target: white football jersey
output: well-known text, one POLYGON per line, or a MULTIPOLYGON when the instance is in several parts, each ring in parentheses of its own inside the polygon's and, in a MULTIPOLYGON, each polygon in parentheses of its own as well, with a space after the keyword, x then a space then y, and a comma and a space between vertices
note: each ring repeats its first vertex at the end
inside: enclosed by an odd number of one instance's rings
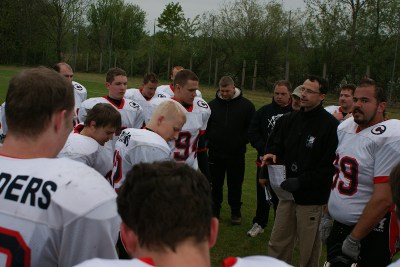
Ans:
POLYGON ((154 265, 153 261, 149 258, 138 259, 124 260, 108 260, 96 258, 94 259, 88 260, 78 265, 74 266, 75 267, 153 267, 154 265))
MULTIPOLYGON (((195 96, 192 106, 188 109, 185 108, 177 102, 185 112, 186 118, 186 122, 183 126, 181 131, 176 141, 169 141, 169 145, 172 149, 172 155, 175 161, 180 162, 184 162, 193 168, 198 170, 197 155, 197 150, 198 142, 200 135, 204 134, 206 129, 208 120, 211 114, 211 110, 208 104, 201 98, 195 96)), ((164 101, 176 101, 172 99, 167 99, 157 98, 153 103, 153 110, 161 103, 164 101)))
POLYGON ((224 260, 221 266, 224 267, 265 267, 269 266, 274 267, 288 267, 292 266, 282 261, 272 257, 266 256, 249 256, 247 257, 242 257, 244 258, 236 257, 231 257, 224 260))
POLYGON ((74 111, 75 113, 73 121, 74 125, 74 126, 78 124, 79 124, 78 112, 81 105, 87 98, 87 91, 85 87, 79 83, 74 81, 72 81, 72 82, 74 89, 74 96, 75 104, 74 111))
POLYGON ((127 173, 131 170, 134 165, 144 162, 145 163, 151 163, 156 161, 171 160, 171 149, 163 138, 159 135, 147 129, 135 129, 131 128, 123 130, 116 144, 114 155, 112 176, 112 183, 116 191, 119 190, 125 179, 127 173))
POLYGON ((361 131, 358 128, 358 124, 354 122, 354 118, 351 117, 340 124, 337 131, 339 143, 336 152, 336 157, 334 164, 336 170, 333 178, 332 189, 328 203, 328 208, 329 212, 333 218, 343 224, 350 225, 357 223, 366 205, 372 196, 374 184, 379 183, 388 183, 391 170, 400 160, 400 121, 394 119, 385 121, 372 126, 361 131))
POLYGON ((80 132, 83 128, 83 124, 80 124, 75 127, 75 131, 70 134, 63 148, 60 152, 57 157, 64 157, 69 158, 73 160, 81 162, 95 169, 101 174, 108 179, 110 179, 112 168, 113 152, 110 146, 101 146, 95 139, 80 134, 80 132))
POLYGON ((400 260, 396 260, 398 261, 391 263, 393 264, 388 265, 388 267, 400 267, 400 260))
POLYGON ((142 128, 144 124, 144 117, 143 110, 138 103, 135 102, 135 101, 123 98, 120 106, 116 106, 115 104, 111 102, 105 97, 98 97, 94 98, 91 98, 83 102, 80 109, 78 114, 80 121, 84 122, 86 117, 87 111, 88 110, 92 109, 93 106, 99 103, 103 103, 110 104, 120 112, 121 116, 121 131, 116 132, 112 141, 112 150, 114 150, 116 141, 117 141, 120 134, 123 129, 128 128, 142 128))
POLYGON ((0 155, 0 266, 12 266, 69 267, 91 258, 97 257, 113 259, 117 258, 115 247, 121 221, 117 212, 115 192, 101 175, 93 169, 81 163, 65 158, 49 159, 45 158, 29 159, 18 159, 0 155))
POLYGON ((342 111, 341 106, 338 106, 333 105, 325 107, 325 110, 332 114, 337 113, 341 113, 342 111))
MULTIPOLYGON (((156 90, 156 94, 159 93, 161 93, 169 95, 171 98, 174 97, 174 89, 173 84, 168 84, 170 85, 162 85, 158 86, 156 90)), ((202 95, 200 90, 196 90, 196 96, 202 98, 202 95)))
POLYGON ((127 89, 124 98, 126 98, 132 100, 136 102, 142 107, 144 114, 145 119, 145 123, 146 123, 150 120, 152 112, 152 107, 150 103, 151 102, 155 99, 158 98, 170 98, 170 96, 164 93, 155 93, 153 97, 150 99, 146 99, 141 93, 140 89, 136 89, 132 88, 134 89, 127 89))
POLYGON ((6 125, 5 110, 5 101, 0 107, 0 143, 3 143, 5 137, 8 130, 7 123, 6 125))

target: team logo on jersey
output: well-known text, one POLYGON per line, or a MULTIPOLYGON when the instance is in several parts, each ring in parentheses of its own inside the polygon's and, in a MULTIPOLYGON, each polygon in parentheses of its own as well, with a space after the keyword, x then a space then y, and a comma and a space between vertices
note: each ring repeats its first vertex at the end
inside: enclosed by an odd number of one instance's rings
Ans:
POLYGON ((75 89, 79 91, 83 90, 83 87, 79 84, 74 84, 75 89))
POLYGON ((165 98, 167 97, 163 94, 158 94, 158 96, 157 94, 158 98, 165 98))
POLYGON ((296 162, 292 163, 291 167, 291 171, 296 173, 298 171, 298 167, 296 162))
POLYGON ((203 100, 199 100, 198 99, 197 104, 199 107, 207 109, 208 108, 208 104, 204 101, 203 100))
POLYGON ((387 219, 388 218, 383 218, 373 230, 373 231, 378 232, 384 232, 385 228, 385 222, 387 219))
POLYGON ((284 115, 282 114, 278 114, 274 116, 272 116, 269 120, 267 117, 268 123, 268 129, 272 130, 274 127, 277 120, 282 116, 284 115))
POLYGON ((375 127, 371 130, 371 133, 375 135, 379 135, 383 134, 386 130, 386 126, 384 125, 379 125, 375 127))
POLYGON ((306 147, 308 148, 312 148, 315 141, 316 137, 314 137, 310 135, 307 137, 306 143, 306 147))
POLYGON ((130 138, 131 138, 131 134, 129 132, 125 132, 123 131, 119 137, 118 140, 118 142, 121 142, 125 144, 125 146, 128 146, 130 138))
POLYGON ((139 108, 140 107, 139 104, 135 103, 137 102, 131 101, 130 100, 129 105, 134 108, 139 108))

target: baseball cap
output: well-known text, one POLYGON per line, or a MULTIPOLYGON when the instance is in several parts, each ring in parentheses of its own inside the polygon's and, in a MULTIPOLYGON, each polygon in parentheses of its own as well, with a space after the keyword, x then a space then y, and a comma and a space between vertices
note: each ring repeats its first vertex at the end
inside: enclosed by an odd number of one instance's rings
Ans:
POLYGON ((294 95, 298 97, 301 97, 301 93, 302 91, 303 85, 300 85, 296 87, 293 92, 292 95, 294 95))

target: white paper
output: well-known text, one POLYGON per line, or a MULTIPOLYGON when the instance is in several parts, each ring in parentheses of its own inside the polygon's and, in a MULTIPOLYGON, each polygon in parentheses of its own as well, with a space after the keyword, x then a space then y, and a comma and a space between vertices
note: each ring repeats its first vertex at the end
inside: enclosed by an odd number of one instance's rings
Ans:
POLYGON ((272 188, 280 200, 294 200, 293 195, 289 192, 281 188, 280 185, 286 178, 286 172, 285 165, 268 165, 268 170, 270 182, 270 184, 272 188))

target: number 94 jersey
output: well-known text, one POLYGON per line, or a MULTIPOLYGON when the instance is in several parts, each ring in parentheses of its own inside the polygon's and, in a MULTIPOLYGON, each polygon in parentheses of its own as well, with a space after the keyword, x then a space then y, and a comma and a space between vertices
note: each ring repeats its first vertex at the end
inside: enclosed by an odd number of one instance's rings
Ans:
MULTIPOLYGON (((198 169, 197 157, 196 157, 198 149, 198 141, 201 135, 204 135, 207 125, 208 120, 211 114, 211 110, 209 106, 203 99, 199 97, 194 97, 193 105, 188 108, 186 108, 180 105, 185 112, 186 118, 186 122, 178 136, 177 140, 168 142, 172 150, 172 156, 176 162, 183 162, 195 169, 198 169)), ((153 103, 153 111, 158 105, 164 101, 176 101, 172 99, 161 98, 157 98, 153 103)))
POLYGON ((347 225, 351 225, 357 223, 366 205, 369 201, 372 195, 375 183, 389 183, 389 175, 392 169, 400 161, 400 121, 395 119, 385 121, 374 125, 360 131, 353 118, 349 118, 339 125, 337 133, 339 142, 336 152, 336 158, 334 162, 335 169, 328 206, 329 212, 335 220, 347 225))

